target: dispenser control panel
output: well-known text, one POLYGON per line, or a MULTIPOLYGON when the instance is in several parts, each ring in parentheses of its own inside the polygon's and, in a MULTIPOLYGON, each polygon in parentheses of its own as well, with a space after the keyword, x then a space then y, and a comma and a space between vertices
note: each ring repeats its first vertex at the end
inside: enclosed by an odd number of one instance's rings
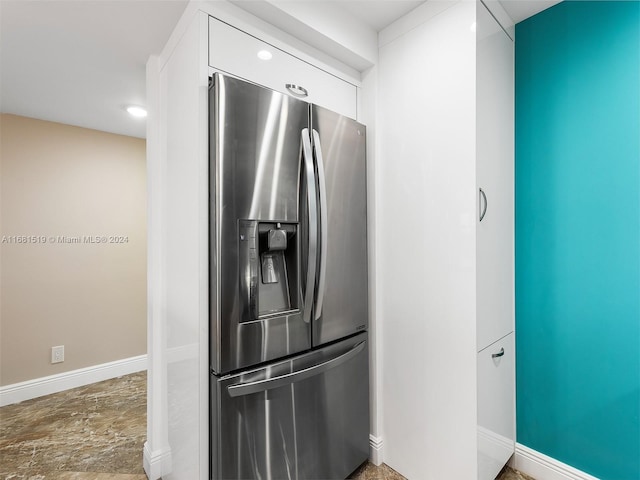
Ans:
POLYGON ((242 321, 254 321, 267 316, 289 313, 298 309, 301 297, 299 276, 299 253, 298 224, 249 220, 239 220, 239 268, 240 290, 242 294, 242 321))
POLYGON ((241 220, 239 226, 240 252, 240 264, 241 268, 240 275, 241 291, 247 294, 246 302, 243 314, 244 320, 255 319, 258 317, 257 302, 258 267, 257 265, 258 257, 257 228, 258 222, 255 221, 241 220))

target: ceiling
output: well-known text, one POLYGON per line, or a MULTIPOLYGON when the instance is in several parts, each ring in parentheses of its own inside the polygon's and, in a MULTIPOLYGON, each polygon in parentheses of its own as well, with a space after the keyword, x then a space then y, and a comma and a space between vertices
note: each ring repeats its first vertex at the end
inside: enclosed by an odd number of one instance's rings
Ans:
POLYGON ((396 20, 425 2, 425 0, 412 1, 406 0, 349 0, 347 1, 334 1, 328 2, 339 6, 377 31, 381 30, 396 20))
POLYGON ((560 2, 562 0, 500 0, 500 2, 514 23, 518 23, 560 2))
MULTIPOLYGON (((185 8, 188 0, 0 0, 0 111, 141 138, 145 138, 145 121, 131 117, 124 111, 127 104, 145 105, 145 65, 149 55, 160 52, 185 8)), ((375 30, 379 31, 400 17, 422 4, 424 0, 326 0, 375 30)), ((501 0, 510 16, 517 22, 555 4, 558 0, 501 0)), ((321 0, 294 0, 299 1, 325 1, 321 0)))
POLYGON ((130 104, 145 105, 145 65, 150 54, 160 52, 187 4, 187 0, 118 0, 104 1, 0 0, 0 111, 142 138, 145 138, 145 120, 131 117, 124 108, 130 104))

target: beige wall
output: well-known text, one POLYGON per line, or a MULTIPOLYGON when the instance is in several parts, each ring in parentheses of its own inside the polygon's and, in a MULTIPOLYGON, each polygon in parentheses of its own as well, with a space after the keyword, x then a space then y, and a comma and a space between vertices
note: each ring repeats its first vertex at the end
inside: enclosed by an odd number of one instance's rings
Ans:
POLYGON ((12 115, 2 114, 0 118, 0 331, 0 386, 139 355, 146 353, 146 195, 145 140, 12 115), (65 345, 65 362, 51 365, 51 346, 65 345), (87 243, 101 236, 124 236, 123 243, 87 243), (15 236, 37 236, 22 244, 15 236), (81 243, 62 243, 62 236, 81 243))

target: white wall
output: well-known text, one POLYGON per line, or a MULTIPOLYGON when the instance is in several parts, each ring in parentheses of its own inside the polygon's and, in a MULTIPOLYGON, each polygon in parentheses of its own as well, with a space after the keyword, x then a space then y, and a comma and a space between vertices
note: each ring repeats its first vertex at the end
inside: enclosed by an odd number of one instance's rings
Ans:
POLYGON ((377 240, 379 236, 377 218, 378 204, 377 199, 379 177, 376 172, 378 143, 377 139, 378 91, 378 72, 377 67, 373 67, 362 73, 362 87, 358 109, 360 116, 359 120, 367 126, 367 194, 368 198, 367 213, 369 268, 369 300, 370 322, 369 326, 370 360, 370 461, 377 465, 383 462, 382 453, 383 443, 382 430, 383 426, 382 415, 382 362, 381 305, 378 293, 382 286, 382 280, 377 274, 381 260, 377 252, 377 240))
POLYGON ((209 383, 208 326, 208 115, 207 14, 188 8, 177 35, 180 40, 161 57, 149 59, 147 72, 150 93, 149 104, 156 116, 149 125, 149 146, 148 169, 150 188, 149 235, 152 246, 149 258, 150 273, 156 276, 149 281, 149 360, 150 370, 147 442, 144 453, 144 466, 149 479, 208 479, 208 387, 209 383))
POLYGON ((382 340, 383 422, 384 462, 411 479, 470 479, 476 477, 476 367, 475 350, 476 328, 475 303, 475 34, 471 27, 475 20, 475 2, 459 2, 436 15, 423 9, 413 12, 379 36, 386 41, 379 50, 378 155, 376 161, 377 254, 380 259, 377 274, 377 290, 382 340))

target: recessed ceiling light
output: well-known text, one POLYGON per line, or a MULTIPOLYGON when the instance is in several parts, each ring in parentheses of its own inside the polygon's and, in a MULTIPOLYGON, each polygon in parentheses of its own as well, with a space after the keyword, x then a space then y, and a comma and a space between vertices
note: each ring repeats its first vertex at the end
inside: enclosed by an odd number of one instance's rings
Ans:
POLYGON ((126 109, 129 114, 135 117, 139 118, 143 118, 147 116, 147 110, 144 108, 139 106, 135 106, 131 105, 133 106, 128 106, 126 109))
POLYGON ((270 60, 272 57, 272 53, 266 50, 260 50, 257 55, 259 59, 264 60, 270 60))

